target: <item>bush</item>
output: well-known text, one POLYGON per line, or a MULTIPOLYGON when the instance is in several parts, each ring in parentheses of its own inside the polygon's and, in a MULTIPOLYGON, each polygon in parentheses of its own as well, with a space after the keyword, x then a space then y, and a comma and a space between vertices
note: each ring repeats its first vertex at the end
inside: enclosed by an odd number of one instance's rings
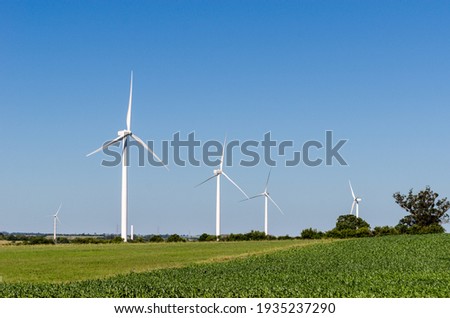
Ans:
POLYGON ((357 229, 355 232, 355 237, 368 237, 372 236, 372 233, 368 227, 364 227, 357 229))
POLYGON ((427 226, 420 226, 416 224, 413 225, 407 228, 407 234, 417 235, 420 234, 426 234, 443 233, 446 231, 445 230, 441 225, 437 224, 435 224, 427 226))
POLYGON ((68 238, 66 237, 57 237, 57 243, 60 244, 69 244, 70 242, 68 238))
POLYGON ((399 224, 395 226, 395 230, 400 234, 409 234, 409 229, 407 225, 403 224, 399 224))
POLYGON ((122 243, 125 241, 121 238, 123 237, 117 236, 115 237, 111 240, 111 243, 117 244, 122 243))
MULTIPOLYGON (((324 236, 330 238, 340 238, 363 237, 368 237, 372 235, 372 233, 370 230, 370 225, 364 220, 353 215, 342 215, 338 217, 335 228, 325 233, 324 236)), ((314 234, 312 231, 310 235, 314 234)), ((308 232, 305 234, 308 235, 308 232)))
POLYGON ((400 232, 397 228, 393 227, 385 226, 381 226, 383 227, 375 227, 372 233, 375 236, 381 236, 392 235, 396 235, 400 234, 400 232))
POLYGON ((243 234, 234 234, 232 233, 227 236, 223 237, 222 238, 223 241, 248 241, 249 239, 249 237, 247 235, 243 234))
POLYGON ((149 240, 149 242, 155 243, 159 243, 164 242, 164 239, 159 235, 156 235, 152 236, 149 240))
POLYGON ((213 241, 217 241, 217 239, 218 237, 214 235, 208 235, 206 239, 206 241, 210 242, 213 241))
POLYGON ((290 240, 295 239, 289 236, 290 235, 286 235, 284 236, 280 236, 276 239, 281 240, 290 240))
POLYGON ((332 230, 326 232, 325 235, 326 238, 343 238, 341 231, 340 231, 336 229, 332 229, 332 230))
POLYGON ((112 239, 108 240, 101 238, 103 239, 92 237, 77 237, 73 239, 70 242, 74 244, 103 244, 117 242, 122 242, 124 241, 120 238, 122 237, 116 237, 112 239))
POLYGON ((324 237, 324 233, 319 231, 316 229, 308 228, 310 229, 304 229, 301 233, 301 238, 304 239, 320 239, 324 237))
POLYGON ((338 230, 340 234, 340 237, 343 238, 347 238, 356 237, 356 230, 354 229, 344 229, 342 230, 338 230))
POLYGON ((28 237, 24 242, 23 240, 23 244, 35 245, 42 244, 48 245, 49 244, 54 244, 54 243, 53 239, 48 239, 42 236, 35 236, 31 237, 28 237))
POLYGON ((167 239, 167 242, 186 242, 186 240, 177 234, 172 234, 174 235, 170 235, 167 239))
POLYGON ((144 237, 140 235, 138 236, 134 236, 132 240, 131 237, 129 241, 128 239, 128 243, 141 243, 145 242, 144 237))
MULTIPOLYGON (((252 241, 273 240, 279 240, 292 239, 289 235, 278 237, 271 235, 266 235, 265 232, 257 231, 252 231, 244 234, 240 233, 232 233, 228 235, 221 236, 220 239, 222 241, 234 242, 235 241, 252 241)), ((199 238, 198 241, 202 242, 207 241, 216 241, 217 237, 213 235, 208 235, 207 233, 203 233, 199 238)))
POLYGON ((249 239, 247 240, 255 240, 257 241, 262 240, 266 240, 267 238, 266 234, 264 232, 258 231, 252 231, 244 235, 249 239))
POLYGON ((222 238, 222 240, 227 241, 258 241, 265 240, 273 238, 273 236, 266 236, 265 232, 255 231, 251 231, 251 232, 243 234, 231 234, 222 238))
POLYGON ((338 230, 336 228, 325 233, 323 237, 332 238, 338 238, 342 239, 347 238, 364 237, 368 237, 372 236, 372 233, 368 227, 363 227, 356 230, 352 229, 348 229, 338 230))
POLYGON ((420 230, 420 234, 438 234, 445 233, 445 229, 439 224, 433 224, 433 225, 422 227, 420 230))

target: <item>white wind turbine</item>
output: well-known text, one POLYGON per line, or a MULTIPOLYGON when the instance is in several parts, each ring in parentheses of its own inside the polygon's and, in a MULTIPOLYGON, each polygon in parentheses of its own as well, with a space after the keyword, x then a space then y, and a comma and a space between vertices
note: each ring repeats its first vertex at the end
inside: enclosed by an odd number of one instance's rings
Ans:
POLYGON ((264 197, 265 201, 265 212, 264 216, 265 222, 264 224, 265 234, 268 235, 268 206, 269 200, 275 205, 280 212, 284 215, 283 211, 281 209, 277 204, 271 197, 268 191, 268 186, 270 178, 271 173, 270 169, 268 176, 264 192, 249 198, 248 200, 254 199, 260 197, 264 197))
POLYGON ((249 198, 245 192, 223 171, 223 167, 224 159, 226 144, 226 139, 225 139, 223 147, 222 155, 221 157, 219 169, 214 170, 214 175, 196 186, 197 187, 205 183, 214 178, 217 178, 216 202, 216 234, 217 240, 219 240, 220 234, 220 198, 221 200, 220 191, 220 183, 221 175, 222 175, 227 179, 238 189, 244 194, 247 199, 249 198))
POLYGON ((349 183, 353 199, 352 207, 351 210, 350 215, 351 213, 352 215, 356 205, 356 217, 359 217, 359 205, 362 200, 362 198, 356 196, 353 189, 351 182, 349 180, 349 183))
POLYGON ((126 120, 127 129, 125 130, 118 131, 118 137, 106 143, 101 147, 86 156, 89 156, 105 149, 117 143, 122 142, 122 183, 121 206, 121 236, 125 243, 127 240, 127 233, 128 211, 128 147, 129 147, 128 143, 129 137, 135 140, 168 169, 159 157, 139 137, 132 133, 131 128, 132 93, 133 89, 133 72, 131 72, 130 91, 128 110, 126 120))
POLYGON ((57 234, 57 222, 61 223, 58 217, 58 215, 61 209, 62 205, 62 203, 61 203, 57 211, 53 216, 53 239, 56 245, 57 238, 56 236, 57 234))

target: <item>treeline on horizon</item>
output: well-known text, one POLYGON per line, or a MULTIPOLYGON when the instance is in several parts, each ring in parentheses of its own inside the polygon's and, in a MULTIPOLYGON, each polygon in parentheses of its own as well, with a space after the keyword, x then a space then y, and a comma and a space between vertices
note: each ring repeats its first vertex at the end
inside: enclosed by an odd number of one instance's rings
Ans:
MULTIPOLYGON (((331 230, 324 232, 312 228, 304 229, 299 236, 293 237, 288 235, 280 236, 267 235, 263 232, 259 231, 253 231, 241 234, 241 233, 225 235, 220 236, 219 241, 223 242, 244 241, 288 240, 317 239, 340 239, 351 238, 374 237, 390 235, 408 235, 445 233, 445 229, 441 225, 437 224, 426 226, 422 226, 414 225, 410 227, 402 225, 398 225, 394 227, 388 226, 378 226, 372 229, 366 221, 353 215, 341 215, 336 222, 336 227, 331 230)), ((166 236, 156 235, 137 236, 132 240, 127 241, 130 243, 151 243, 196 242, 213 242, 217 241, 217 236, 204 233, 197 238, 186 238, 176 234, 166 236)), ((71 238, 62 236, 57 238, 56 244, 113 244, 123 243, 122 237, 118 236, 77 237, 71 238)), ((0 234, 0 240, 4 240, 12 242, 18 245, 30 245, 55 244, 53 240, 43 235, 31 236, 26 235, 0 234)))
MULTIPOLYGON (((432 191, 430 186, 414 195, 412 188, 406 196, 397 192, 393 196, 397 204, 410 214, 402 218, 396 226, 377 226, 372 230, 369 224, 363 219, 351 214, 338 216, 335 228, 325 232, 310 228, 302 230, 299 237, 265 235, 265 232, 253 231, 243 234, 233 234, 217 236, 204 233, 197 238, 192 236, 188 238, 175 234, 165 236, 157 235, 138 236, 129 243, 152 243, 197 241, 201 242, 216 241, 222 241, 226 242, 235 241, 287 240, 292 239, 337 239, 394 235, 410 235, 444 233, 445 231, 441 224, 449 222, 449 216, 447 212, 450 208, 450 202, 445 198, 438 200, 439 195, 432 191)), ((88 237, 80 236, 71 238, 63 236, 57 237, 56 242, 47 235, 19 235, 0 233, 0 240, 5 240, 24 245, 47 244, 109 244, 122 243, 123 239, 119 236, 109 235, 88 237)))

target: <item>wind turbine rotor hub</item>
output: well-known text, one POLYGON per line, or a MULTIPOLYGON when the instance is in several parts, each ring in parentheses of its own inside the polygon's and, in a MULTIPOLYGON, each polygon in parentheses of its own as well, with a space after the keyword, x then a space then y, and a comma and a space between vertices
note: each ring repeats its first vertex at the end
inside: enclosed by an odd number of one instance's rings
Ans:
POLYGON ((118 136, 123 137, 127 136, 132 134, 132 132, 127 130, 120 130, 122 131, 118 131, 118 136))

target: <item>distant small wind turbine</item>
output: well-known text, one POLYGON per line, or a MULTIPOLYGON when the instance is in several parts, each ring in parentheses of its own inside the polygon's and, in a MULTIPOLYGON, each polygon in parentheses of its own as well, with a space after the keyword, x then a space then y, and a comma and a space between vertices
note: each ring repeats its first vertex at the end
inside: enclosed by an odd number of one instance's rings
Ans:
POLYGON ((221 209, 220 205, 221 199, 220 184, 221 174, 227 179, 241 192, 242 192, 247 199, 249 198, 247 194, 224 172, 223 169, 224 158, 226 145, 226 138, 225 138, 219 169, 214 170, 214 175, 204 181, 195 187, 198 187, 212 179, 217 178, 216 201, 216 236, 218 241, 221 233, 220 224, 220 215, 221 209))
POLYGON ((124 242, 127 242, 127 237, 128 207, 128 150, 129 146, 128 143, 129 137, 135 140, 142 146, 161 163, 162 163, 167 170, 168 168, 157 155, 138 136, 132 133, 131 128, 132 93, 133 89, 133 72, 131 72, 130 91, 129 101, 126 122, 127 129, 118 132, 118 137, 100 147, 86 156, 90 156, 111 146, 122 141, 122 183, 121 206, 121 236, 124 242))
POLYGON ((268 176, 264 192, 249 198, 243 201, 254 199, 260 197, 264 197, 265 199, 265 214, 264 212, 265 220, 264 226, 265 232, 265 234, 268 235, 268 201, 270 200, 277 208, 280 212, 284 215, 283 211, 271 197, 269 194, 268 190, 268 186, 271 174, 271 170, 270 169, 268 176))
POLYGON ((356 216, 358 219, 359 215, 359 205, 362 200, 362 198, 356 196, 351 183, 349 180, 349 183, 353 199, 352 207, 351 210, 350 214, 353 214, 353 212, 356 206, 356 216))
POLYGON ((58 215, 61 209, 62 205, 62 203, 61 203, 57 211, 53 216, 53 239, 56 245, 57 239, 57 222, 61 223, 58 217, 58 215))

